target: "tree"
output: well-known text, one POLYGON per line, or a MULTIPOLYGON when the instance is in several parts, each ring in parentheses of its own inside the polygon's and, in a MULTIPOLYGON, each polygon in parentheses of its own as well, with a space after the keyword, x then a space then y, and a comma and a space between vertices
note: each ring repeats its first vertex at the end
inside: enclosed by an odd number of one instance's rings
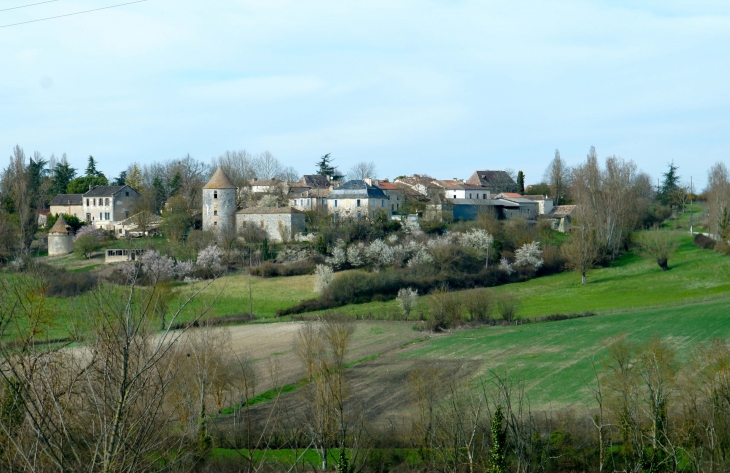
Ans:
POLYGON ((598 260, 600 252, 598 243, 596 239, 595 232, 582 225, 576 225, 570 231, 570 242, 562 246, 562 251, 567 261, 567 267, 581 275, 581 282, 584 286, 587 281, 587 272, 594 267, 598 260))
POLYGON ((710 233, 725 238, 730 238, 730 228, 728 225, 728 215, 730 208, 730 174, 725 164, 721 162, 716 162, 708 172, 708 178, 706 191, 709 219, 708 225, 710 233))
POLYGON ((415 306, 417 299, 418 295, 418 291, 413 289, 409 287, 410 288, 401 288, 398 293, 396 298, 404 316, 404 320, 408 320, 408 317, 412 310, 415 306))
POLYGON ((349 180, 362 180, 367 178, 374 179, 377 177, 377 172, 375 163, 371 161, 369 162, 361 161, 353 166, 350 170, 347 176, 349 180))
POLYGON ((125 180, 125 184, 136 190, 136 191, 141 193, 143 189, 143 179, 142 174, 137 164, 138 163, 133 163, 132 167, 128 175, 125 180))
POLYGON ((282 173, 282 180, 287 183, 294 183, 299 181, 300 177, 297 171, 294 167, 290 166, 283 169, 281 175, 282 173))
POLYGON ((667 172, 663 173, 663 180, 657 192, 657 196, 664 205, 671 205, 672 201, 671 197, 679 185, 680 177, 677 172, 679 168, 672 162, 668 164, 668 168, 667 172))
POLYGON ((13 154, 10 158, 10 163, 3 173, 2 185, 3 193, 6 197, 9 213, 17 227, 21 245, 24 250, 29 249, 37 227, 37 219, 35 213, 37 206, 37 199, 35 199, 31 172, 26 160, 25 152, 20 146, 16 145, 13 150, 13 154))
POLYGON ((331 181, 335 181, 339 180, 338 175, 337 168, 331 165, 334 160, 331 156, 331 153, 328 153, 321 157, 319 162, 317 164, 317 174, 322 175, 328 177, 331 181))
POLYGON ((518 188, 517 191, 520 195, 525 193, 525 177, 524 172, 520 170, 517 175, 517 184, 518 188))
POLYGON ((270 180, 277 179, 282 181, 283 175, 283 167, 277 158, 267 150, 254 158, 253 163, 253 168, 255 172, 255 177, 259 179, 270 180))
POLYGON ((89 155, 88 162, 85 176, 88 177, 99 177, 103 175, 100 171, 98 171, 96 166, 96 162, 93 156, 89 155))
POLYGON ((64 153, 61 159, 53 169, 53 180, 52 193, 57 194, 63 194, 67 192, 68 185, 76 177, 76 169, 70 166, 67 160, 66 154, 64 153))
POLYGON ((88 192, 92 188, 98 186, 104 186, 108 185, 108 179, 103 175, 96 177, 88 177, 86 176, 73 179, 68 185, 66 193, 71 194, 82 194, 88 192))
POLYGON ((642 250, 645 254, 654 259, 662 270, 666 271, 669 269, 668 262, 669 257, 676 251, 679 246, 679 242, 674 238, 670 232, 660 230, 656 228, 642 234, 640 240, 642 250))
POLYGON ((498 406, 492 419, 491 426, 491 435, 492 445, 489 456, 489 465, 487 471, 489 473, 507 473, 506 458, 506 451, 507 429, 505 425, 505 419, 502 406, 498 406))
POLYGON ((550 189, 550 196, 554 201, 555 205, 561 205, 565 203, 570 183, 570 169, 561 158, 559 150, 556 149, 555 156, 545 172, 544 180, 548 185, 550 189))
POLYGON ((121 186, 126 185, 127 175, 127 171, 125 170, 120 172, 119 176, 112 181, 112 185, 119 186, 121 186))

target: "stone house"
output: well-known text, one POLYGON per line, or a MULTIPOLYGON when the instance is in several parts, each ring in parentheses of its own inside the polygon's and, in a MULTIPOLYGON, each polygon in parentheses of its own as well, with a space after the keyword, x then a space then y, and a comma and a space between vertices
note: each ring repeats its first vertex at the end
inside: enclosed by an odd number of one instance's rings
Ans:
POLYGON ((146 251, 143 249, 107 249, 105 252, 105 264, 115 263, 122 262, 130 261, 134 261, 142 255, 146 251))
POLYGON ((136 214, 124 220, 114 223, 114 232, 117 237, 139 237, 149 235, 153 230, 157 230, 161 224, 162 218, 154 213, 146 212, 146 215, 140 217, 141 214, 136 214), (146 231, 139 227, 140 221, 143 217, 146 221, 146 231))
POLYGON ((62 215, 64 214, 76 217, 80 220, 84 220, 85 212, 84 214, 83 195, 81 194, 58 194, 51 200, 49 209, 51 215, 62 215))
POLYGON ((366 183, 373 185, 382 190, 385 195, 389 198, 389 213, 392 215, 396 215, 399 213, 401 205, 404 204, 407 192, 401 186, 386 179, 382 180, 373 180, 365 179, 366 183))
POLYGON ((379 212, 383 211, 387 213, 389 209, 389 197, 378 187, 369 184, 364 180, 351 180, 334 189, 327 198, 329 212, 335 215, 335 217, 374 218, 379 212))
POLYGON ((305 231, 305 215, 303 211, 290 207, 259 207, 257 208, 243 209, 238 211, 236 215, 236 225, 238 230, 242 230, 248 226, 256 226, 265 230, 270 240, 279 242, 293 238, 298 233, 305 231))
POLYGON ((553 228, 558 231, 566 234, 569 230, 576 211, 577 205, 560 205, 555 207, 547 214, 540 217, 552 221, 553 228))
POLYGON ((538 211, 539 215, 543 215, 547 214, 551 212, 553 208, 553 200, 547 196, 539 195, 523 195, 524 198, 537 202, 538 206, 538 211))
POLYGON ((529 199, 524 198, 520 193, 514 193, 504 192, 497 195, 496 198, 516 203, 520 206, 520 216, 528 220, 537 220, 539 213, 539 206, 537 202, 529 199))
POLYGON ((435 182, 444 189, 444 197, 447 199, 467 199, 484 200, 491 199, 491 193, 489 189, 476 185, 464 183, 463 181, 454 179, 455 180, 439 180, 435 182))
POLYGON ((477 186, 488 189, 494 194, 505 192, 517 192, 517 184, 511 176, 507 172, 499 170, 486 170, 482 171, 475 171, 473 175, 466 181, 466 184, 477 186))
POLYGON ((108 230, 114 230, 114 223, 129 218, 135 205, 140 198, 140 194, 130 186, 125 185, 123 186, 97 186, 82 195, 84 220, 97 228, 108 230))
POLYGON ((320 209, 327 207, 327 198, 332 191, 328 188, 324 188, 292 187, 289 192, 288 198, 290 206, 301 211, 308 211, 320 209))

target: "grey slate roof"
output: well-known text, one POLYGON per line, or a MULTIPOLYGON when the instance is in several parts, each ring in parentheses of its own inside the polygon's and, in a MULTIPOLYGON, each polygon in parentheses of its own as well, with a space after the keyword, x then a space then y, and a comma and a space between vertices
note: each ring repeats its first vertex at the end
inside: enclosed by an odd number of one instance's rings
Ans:
POLYGON ((79 205, 83 204, 83 194, 58 194, 51 200, 50 205, 53 206, 79 205))
POLYGON ((89 191, 83 194, 83 197, 106 197, 115 195, 123 189, 127 188, 131 191, 137 193, 134 189, 128 186, 124 185, 125 186, 97 186, 93 188, 89 191))
POLYGON ((241 209, 236 213, 241 214, 251 214, 255 215, 262 214, 292 214, 305 213, 299 210, 292 207, 258 207, 241 209))
POLYGON ((300 179, 299 183, 311 188, 330 188, 330 182, 326 176, 316 174, 314 175, 305 175, 300 179))
POLYGON ((336 188, 328 197, 328 199, 370 198, 375 198, 386 199, 390 198, 383 192, 383 190, 375 186, 369 185, 363 180, 351 180, 336 188))
POLYGON ((490 189, 493 193, 508 192, 516 192, 517 188, 517 184, 516 183, 507 172, 500 170, 486 170, 482 171, 477 171, 465 182, 468 184, 486 187, 490 189))

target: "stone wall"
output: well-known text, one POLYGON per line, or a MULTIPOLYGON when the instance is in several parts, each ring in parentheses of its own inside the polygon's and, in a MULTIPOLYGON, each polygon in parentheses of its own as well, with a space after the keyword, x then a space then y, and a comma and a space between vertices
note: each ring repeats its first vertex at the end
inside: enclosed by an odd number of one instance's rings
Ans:
POLYGON ((72 253, 74 250, 74 239, 73 235, 55 234, 49 234, 48 239, 48 252, 49 256, 60 256, 72 253))
POLYGON ((236 221, 236 189, 203 189, 203 213, 202 215, 204 231, 216 231, 220 229, 231 228, 236 221), (217 191, 217 198, 214 197, 217 191))
POLYGON ((244 226, 255 225, 265 230, 270 240, 280 242, 282 241, 282 233, 288 238, 292 238, 295 234, 303 232, 305 228, 305 215, 302 213, 239 213, 237 216, 237 228, 241 230, 244 226))

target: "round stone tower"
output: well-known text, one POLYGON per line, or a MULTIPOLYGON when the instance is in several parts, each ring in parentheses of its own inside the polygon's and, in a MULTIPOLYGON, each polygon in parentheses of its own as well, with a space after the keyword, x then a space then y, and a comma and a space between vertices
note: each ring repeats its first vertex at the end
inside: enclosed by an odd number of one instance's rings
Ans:
POLYGON ((204 231, 208 230, 217 231, 224 229, 235 229, 235 217, 237 208, 236 203, 237 189, 220 166, 211 179, 203 188, 203 207, 202 222, 204 231))
POLYGON ((63 215, 59 215, 58 219, 49 232, 48 241, 48 256, 62 256, 73 252, 74 250, 73 230, 65 221, 63 215))

